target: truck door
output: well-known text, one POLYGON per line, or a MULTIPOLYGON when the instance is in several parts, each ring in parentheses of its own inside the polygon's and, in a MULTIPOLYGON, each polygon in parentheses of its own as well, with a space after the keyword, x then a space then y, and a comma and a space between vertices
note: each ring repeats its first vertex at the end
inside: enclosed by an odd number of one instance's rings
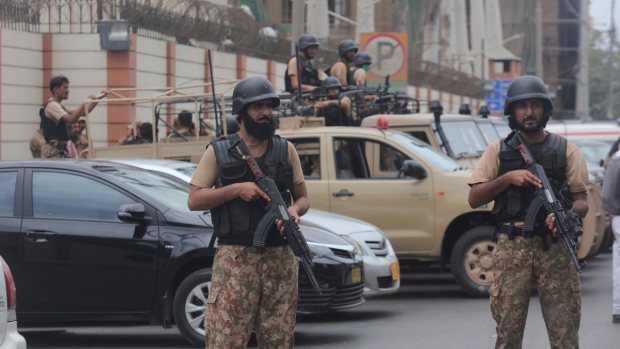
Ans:
POLYGON ((336 179, 329 182, 330 211, 364 220, 381 228, 388 236, 398 255, 423 253, 432 249, 434 237, 434 206, 433 184, 431 177, 420 180, 402 177, 398 179, 398 171, 405 160, 414 160, 383 141, 357 137, 334 137, 330 146, 334 156, 330 164, 333 175, 329 176, 336 179))

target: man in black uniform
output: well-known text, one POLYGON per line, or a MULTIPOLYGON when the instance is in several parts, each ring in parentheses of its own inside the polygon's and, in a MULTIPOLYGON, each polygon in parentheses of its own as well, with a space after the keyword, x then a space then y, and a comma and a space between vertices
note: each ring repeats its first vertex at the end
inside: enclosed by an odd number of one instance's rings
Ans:
POLYGON ((261 77, 250 77, 239 82, 234 89, 232 114, 237 116, 241 129, 236 133, 214 141, 208 146, 192 179, 188 205, 190 209, 198 211, 211 210, 215 235, 218 239, 218 247, 213 264, 211 285, 205 318, 206 348, 245 348, 254 329, 260 348, 294 348, 294 329, 298 296, 298 260, 287 241, 283 237, 284 231, 279 220, 275 222, 267 239, 266 247, 252 247, 253 237, 260 221, 264 215, 263 202, 269 198, 254 182, 254 177, 245 161, 239 158, 238 149, 233 147, 233 142, 240 138, 244 141, 264 173, 273 179, 281 192, 290 191, 293 201, 287 210, 297 223, 310 206, 298 154, 291 143, 274 135, 276 127, 273 117, 273 108, 278 107, 281 101, 269 81, 261 77))
MULTIPOLYGON (((310 91, 321 85, 321 74, 314 64, 313 59, 316 55, 318 49, 319 43, 318 39, 313 34, 305 34, 300 37, 298 44, 300 60, 301 74, 301 87, 302 91, 310 91)), ((298 91, 299 82, 298 65, 296 56, 294 56, 289 60, 285 75, 285 90, 292 93, 298 91)))

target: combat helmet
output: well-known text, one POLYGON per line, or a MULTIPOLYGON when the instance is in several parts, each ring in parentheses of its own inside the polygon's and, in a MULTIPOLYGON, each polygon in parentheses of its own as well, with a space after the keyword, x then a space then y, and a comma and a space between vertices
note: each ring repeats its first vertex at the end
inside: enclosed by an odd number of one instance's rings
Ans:
POLYGON ((329 76, 331 77, 328 77, 322 81, 321 87, 324 93, 328 93, 327 92, 330 88, 337 87, 340 89, 343 88, 339 79, 333 76, 329 76))
POLYGON ((316 36, 312 34, 304 34, 299 38, 298 45, 299 49, 303 51, 304 50, 310 46, 314 45, 319 46, 320 44, 316 36))
POLYGON ((515 102, 527 99, 536 98, 542 98, 545 106, 545 114, 550 116, 553 110, 553 105, 551 99, 548 94, 544 82, 538 77, 529 75, 525 75, 515 79, 509 86, 507 92, 504 111, 504 115, 509 115, 515 102))
POLYGON ((233 101, 232 114, 237 115, 250 103, 265 99, 271 99, 273 108, 280 106, 280 98, 275 92, 274 88, 268 80, 262 77, 255 76, 244 79, 238 82, 233 91, 233 101))
POLYGON ((341 41, 338 47, 338 53, 340 57, 341 57, 345 56, 346 52, 354 49, 357 54, 358 48, 358 47, 353 40, 349 39, 344 39, 346 40, 341 41))
POLYGON ((406 90, 402 89, 397 89, 394 93, 397 98, 408 98, 409 96, 406 90))
POLYGON ((355 66, 360 67, 367 64, 369 65, 372 64, 372 59, 370 55, 366 52, 357 52, 354 58, 354 62, 355 66))

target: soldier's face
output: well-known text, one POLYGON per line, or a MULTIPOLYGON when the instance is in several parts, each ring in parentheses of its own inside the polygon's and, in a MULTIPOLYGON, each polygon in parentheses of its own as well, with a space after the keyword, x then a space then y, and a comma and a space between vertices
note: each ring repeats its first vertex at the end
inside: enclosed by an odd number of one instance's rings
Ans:
POLYGON ((345 56, 347 60, 347 61, 352 62, 354 59, 355 53, 356 55, 356 51, 355 49, 351 49, 353 50, 346 51, 345 56))
POLYGON ((542 99, 536 98, 532 99, 527 99, 516 102, 514 107, 513 116, 515 119, 515 125, 517 129, 525 133, 535 133, 542 129, 544 124, 544 103, 542 99))
POLYGON ((62 100, 64 100, 68 99, 69 92, 69 86, 67 83, 63 83, 62 85, 54 90, 57 96, 61 97, 62 100))
POLYGON ((249 104, 247 110, 242 117, 242 123, 247 133, 256 138, 263 140, 274 135, 276 127, 275 122, 273 119, 273 112, 271 99, 266 99, 258 101, 249 104))
POLYGON ((310 45, 312 46, 308 46, 304 51, 305 55, 307 59, 313 59, 316 55, 318 50, 318 46, 316 45, 310 45))

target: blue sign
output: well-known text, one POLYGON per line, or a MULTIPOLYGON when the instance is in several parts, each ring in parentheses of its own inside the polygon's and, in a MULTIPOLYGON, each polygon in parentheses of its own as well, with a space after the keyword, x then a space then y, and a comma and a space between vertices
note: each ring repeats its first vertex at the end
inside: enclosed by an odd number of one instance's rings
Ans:
POLYGON ((489 80, 494 82, 494 87, 493 92, 488 92, 486 95, 486 100, 488 109, 492 112, 499 111, 503 113, 504 109, 504 103, 506 99, 507 90, 512 80, 489 80))

